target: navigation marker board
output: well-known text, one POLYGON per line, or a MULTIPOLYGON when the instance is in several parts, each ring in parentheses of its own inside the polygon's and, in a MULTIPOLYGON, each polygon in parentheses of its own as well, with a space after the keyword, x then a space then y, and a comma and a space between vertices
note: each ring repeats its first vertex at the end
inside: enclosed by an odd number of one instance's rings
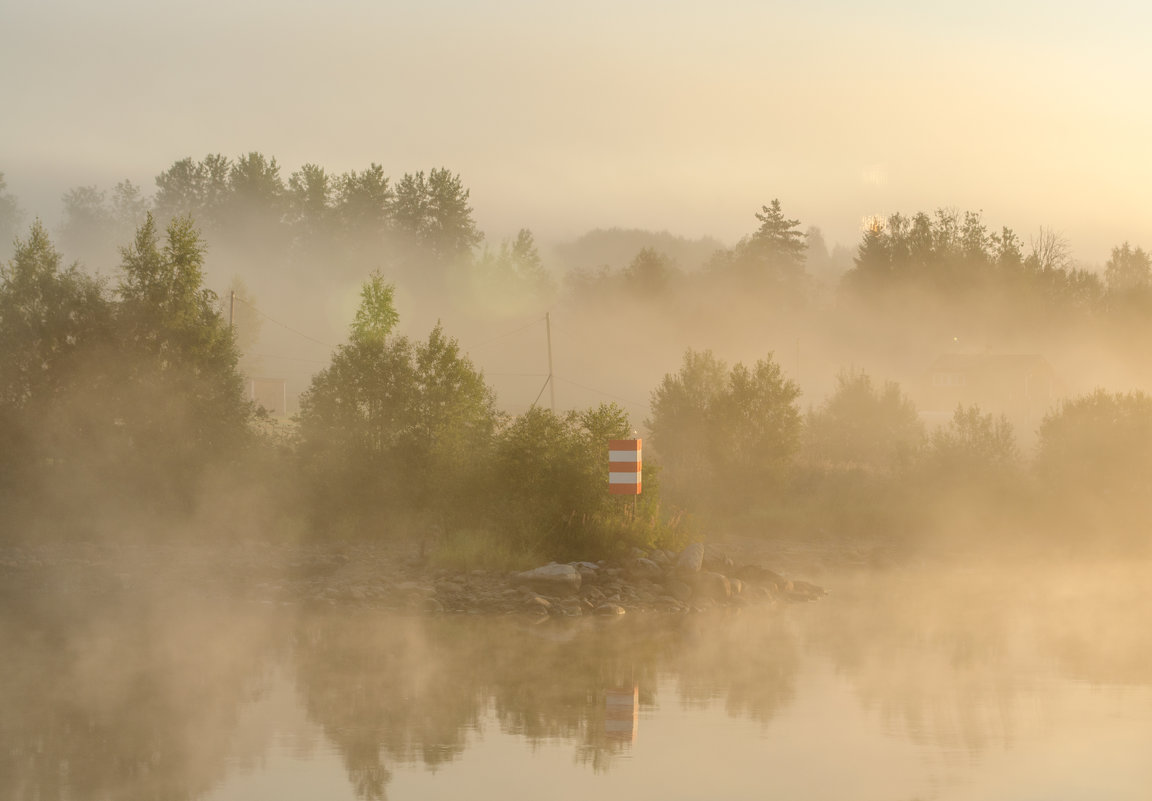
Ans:
POLYGON ((609 494, 628 495, 639 495, 641 491, 641 474, 642 470, 641 455, 641 439, 609 440, 609 494))

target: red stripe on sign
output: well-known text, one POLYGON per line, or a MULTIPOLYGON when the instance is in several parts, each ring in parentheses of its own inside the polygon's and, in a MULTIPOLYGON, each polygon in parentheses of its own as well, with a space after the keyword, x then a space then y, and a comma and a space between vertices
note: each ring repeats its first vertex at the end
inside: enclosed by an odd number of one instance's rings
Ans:
POLYGON ((609 484, 609 494, 628 495, 637 495, 641 494, 641 486, 638 484, 609 484))
POLYGON ((616 462, 614 461, 609 463, 609 472, 640 473, 641 471, 641 462, 616 462))
POLYGON ((609 440, 609 450, 630 450, 637 451, 641 450, 642 439, 629 439, 625 440, 609 440))

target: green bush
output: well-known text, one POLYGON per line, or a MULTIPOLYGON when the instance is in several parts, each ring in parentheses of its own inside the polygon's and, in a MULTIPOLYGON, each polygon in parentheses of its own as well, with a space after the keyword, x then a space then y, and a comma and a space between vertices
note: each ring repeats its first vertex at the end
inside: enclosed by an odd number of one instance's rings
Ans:
POLYGON ((501 436, 496 450, 493 522, 520 547, 554 559, 596 559, 616 553, 631 545, 652 546, 667 542, 675 535, 661 523, 657 472, 650 463, 643 466, 641 496, 619 496, 608 494, 608 439, 630 437, 631 427, 625 412, 616 404, 605 404, 593 409, 559 415, 536 407, 517 417, 501 436))

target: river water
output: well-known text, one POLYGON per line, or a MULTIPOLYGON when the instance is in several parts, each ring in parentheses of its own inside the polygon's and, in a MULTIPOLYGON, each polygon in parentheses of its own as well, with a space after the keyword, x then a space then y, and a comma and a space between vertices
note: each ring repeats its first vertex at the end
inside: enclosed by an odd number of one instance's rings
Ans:
POLYGON ((340 608, 318 611, 175 594, 140 599, 128 594, 96 605, 59 596, 7 604, 0 617, 4 657, 0 672, 0 798, 19 799, 491 799, 1146 799, 1152 797, 1152 621, 1146 564, 1096 563, 1062 567, 920 567, 820 576, 831 593, 817 603, 686 615, 567 619, 420 617, 340 608))

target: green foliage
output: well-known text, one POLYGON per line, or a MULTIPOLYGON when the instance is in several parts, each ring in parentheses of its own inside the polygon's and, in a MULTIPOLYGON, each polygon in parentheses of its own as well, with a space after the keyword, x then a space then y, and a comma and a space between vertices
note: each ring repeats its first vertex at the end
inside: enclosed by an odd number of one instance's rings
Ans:
POLYGON ((113 258, 118 244, 131 237, 137 226, 143 222, 148 203, 141 195, 140 188, 126 180, 117 183, 110 195, 94 186, 75 187, 62 196, 64 217, 61 227, 61 240, 66 253, 92 263, 107 264, 113 258))
POLYGON ((166 220, 181 216, 190 216, 199 223, 214 230, 226 220, 226 205, 231 194, 230 178, 233 165, 230 159, 220 154, 210 154, 201 161, 197 162, 190 158, 179 160, 155 179, 157 190, 154 200, 154 212, 159 219, 166 220))
POLYGON ((1005 416, 995 417, 992 413, 984 414, 977 405, 966 407, 959 405, 949 424, 933 432, 929 440, 927 458, 937 474, 948 481, 969 482, 977 479, 994 481, 1015 466, 1019 458, 1012 426, 1005 416))
POLYGON ((862 372, 842 372, 837 378, 837 388, 821 407, 808 413, 805 428, 805 450, 809 460, 843 466, 857 466, 872 470, 890 471, 909 466, 921 446, 924 435, 915 407, 894 382, 885 382, 882 388, 875 387, 870 377, 862 372))
POLYGON ((380 164, 372 163, 368 168, 360 172, 353 170, 341 176, 338 181, 334 212, 339 218, 346 231, 378 236, 384 234, 391 225, 395 210, 396 195, 380 164))
POLYGON ((416 384, 411 343, 404 337, 387 343, 352 342, 339 348, 330 365, 315 375, 309 388, 300 398, 301 445, 306 459, 314 459, 316 453, 330 456, 333 464, 321 463, 316 469, 323 472, 344 461, 378 461, 400 449, 406 432, 411 430, 415 413, 414 393, 416 384))
POLYGON ((415 368, 418 377, 415 461, 418 466, 423 458, 426 480, 422 493, 415 496, 440 512, 446 519, 466 517, 468 506, 475 502, 500 417, 495 406, 495 395, 468 358, 460 353, 457 341, 444 335, 438 323, 425 342, 418 344, 415 351, 415 368))
POLYGON ((492 392, 476 369, 438 325, 425 341, 414 345, 406 338, 388 336, 398 317, 392 305, 392 288, 376 276, 367 281, 349 343, 339 348, 328 367, 318 373, 301 399, 300 423, 301 457, 325 513, 347 508, 366 514, 390 505, 405 509, 424 509, 444 523, 455 515, 468 513, 466 499, 477 493, 485 458, 490 451, 498 417, 492 392))
MULTIPOLYGON (((1013 323, 1024 313, 1034 313, 1038 298, 1042 304, 1040 317, 1050 320, 1054 309, 1089 313, 1099 309, 1105 286, 1096 274, 1072 267, 1067 242, 1059 235, 1045 228, 1032 240, 1030 252, 1025 258, 1019 236, 1005 226, 996 234, 989 233, 979 213, 939 209, 931 216, 921 211, 911 218, 896 213, 886 219, 873 219, 865 229, 857 249, 854 268, 844 278, 843 286, 851 294, 873 298, 879 294, 924 291, 946 308, 975 297, 1000 301, 1003 305, 989 304, 990 309, 1000 309, 1001 318, 992 317, 991 322, 998 327, 1013 323)), ((970 318, 971 310, 965 307, 965 315, 970 318)))
POLYGON ((5 473, 27 489, 42 494, 40 503, 62 513, 70 503, 90 515, 93 507, 111 497, 132 495, 135 508, 164 507, 168 502, 189 503, 203 474, 224 464, 246 446, 251 407, 243 400, 231 333, 219 315, 216 296, 202 288, 202 251, 197 233, 186 219, 171 223, 162 249, 150 215, 124 253, 124 273, 117 300, 108 296, 102 283, 73 268, 61 269, 59 255, 38 221, 0 278, 0 423, 3 458, 14 460, 5 473))
POLYGON ((231 196, 240 204, 245 204, 266 213, 275 211, 285 189, 279 174, 279 167, 275 158, 267 159, 262 153, 250 152, 237 159, 229 168, 229 188, 231 196))
POLYGON ((433 545, 429 554, 430 562, 437 567, 461 572, 476 569, 503 571, 522 571, 538 566, 541 557, 535 551, 525 548, 523 543, 508 535, 507 531, 495 531, 487 529, 454 529, 443 534, 442 538, 433 545))
POLYGON ((1055 411, 1045 416, 1040 425, 1035 468, 1048 487, 1059 493, 1130 502, 1137 499, 1145 504, 1152 489, 1152 398, 1143 392, 1115 393, 1098 391, 1066 401, 1055 411))
POLYGON ((483 239, 472 218, 472 209, 468 202, 470 193, 463 185, 458 176, 443 168, 434 168, 427 175, 422 171, 412 174, 405 174, 396 186, 393 218, 396 228, 427 249, 438 259, 452 261, 470 255, 483 239))
POLYGON ((686 285, 685 275, 679 270, 668 256, 652 247, 645 247, 640 250, 622 270, 613 270, 604 265, 597 269, 579 268, 569 272, 565 279, 569 294, 579 303, 598 306, 615 301, 631 302, 638 301, 648 304, 665 304, 676 299, 676 293, 686 285))
POLYGON ((493 490, 499 497, 493 516, 495 523, 525 548, 545 557, 559 559, 590 559, 613 553, 630 544, 654 544, 666 535, 659 522, 659 495, 655 470, 647 463, 643 466, 642 493, 633 504, 633 497, 610 495, 607 489, 608 439, 630 437, 631 427, 626 413, 616 404, 604 404, 593 409, 559 415, 536 407, 516 418, 501 435, 497 447, 494 471, 498 485, 493 490))
POLYGON ((660 454, 666 470, 668 484, 675 492, 709 484, 715 479, 707 455, 712 448, 711 437, 718 413, 717 404, 727 380, 727 366, 709 351, 700 352, 689 350, 684 354, 684 362, 678 374, 665 376, 660 385, 653 393, 651 402, 652 416, 646 424, 650 431, 653 446, 660 454))
POLYGON ((366 169, 331 175, 315 163, 306 164, 283 181, 277 160, 252 151, 233 160, 215 153, 199 161, 189 158, 178 161, 157 177, 154 212, 161 221, 190 214, 207 232, 212 243, 243 262, 245 268, 310 275, 321 259, 327 271, 359 276, 374 270, 443 290, 450 269, 472 267, 475 248, 484 240, 472 216, 468 193, 459 176, 442 167, 407 175, 393 184, 379 163, 371 163, 366 169))
POLYGON ((111 310, 100 282, 80 272, 75 265, 65 269, 40 220, 34 222, 26 240, 17 240, 14 258, 5 266, 0 266, 0 489, 22 486, 27 493, 49 477, 54 463, 82 458, 86 442, 111 428, 112 418, 105 401, 112 386, 104 377, 93 374, 89 361, 107 356, 111 338, 111 310), (74 406, 81 399, 86 405, 74 406))
POLYGON ((131 245, 122 250, 122 271, 117 318, 117 334, 124 357, 118 403, 122 411, 122 432, 132 443, 137 464, 152 463, 156 482, 175 495, 186 497, 208 460, 218 460, 245 447, 251 408, 244 398, 233 334, 221 313, 217 296, 203 286, 203 245, 190 217, 179 217, 168 224, 162 248, 153 218, 149 213, 131 245))
POLYGON ((770 205, 764 207, 755 216, 761 225, 748 241, 749 248, 766 261, 799 267, 803 265, 807 246, 804 233, 797 229, 800 224, 799 220, 785 218, 779 199, 773 199, 770 205))
POLYGON ((715 503, 725 503, 781 486, 799 446, 801 419, 796 404, 800 389, 785 377, 770 355, 750 369, 739 363, 730 370, 708 350, 702 353, 688 350, 678 375, 667 374, 652 395, 652 417, 648 422, 653 444, 666 466, 668 483, 677 493, 709 498, 715 503))
POLYGON ((0 256, 5 255, 8 251, 9 246, 13 244, 23 213, 15 196, 7 191, 7 185, 4 174, 0 171, 0 256))
POLYGON ((68 380, 80 366, 82 347, 94 338, 106 335, 109 313, 100 282, 80 272, 76 264, 63 270, 60 255, 52 244, 42 223, 38 220, 33 223, 27 239, 17 241, 14 257, 6 267, 0 267, 0 362, 0 403, 10 409, 24 409, 47 403, 65 392, 68 380))
POLYGON ((678 271, 667 256, 652 248, 643 248, 625 269, 622 276, 626 287, 635 298, 656 299, 669 294, 680 276, 678 271))
POLYGON ((361 291, 361 301, 352 324, 351 337, 357 343, 372 344, 383 344, 398 322, 399 316, 394 305, 394 286, 385 282, 380 273, 376 272, 363 284, 361 291))
POLYGON ((741 240, 734 248, 717 252, 709 264, 710 271, 720 278, 735 282, 741 289, 759 292, 770 292, 781 300, 795 303, 803 299, 808 287, 808 277, 805 271, 805 263, 807 243, 804 232, 798 229, 801 221, 785 218, 779 199, 774 200, 755 215, 761 226, 753 234, 741 240))
POLYGON ((105 193, 92 186, 71 188, 63 197, 64 219, 61 227, 63 245, 72 253, 90 253, 103 251, 112 226, 111 216, 106 206, 105 193))
POLYGON ((488 307, 520 312, 530 309, 537 309, 554 296, 555 282, 545 267, 532 233, 527 229, 521 229, 513 240, 504 240, 495 253, 486 246, 473 271, 474 292, 488 307))
POLYGON ((611 228, 607 229, 594 229, 569 242, 558 244, 555 248, 555 253, 561 268, 566 272, 581 269, 595 269, 602 265, 623 266, 642 250, 649 249, 665 255, 673 262, 690 271, 704 266, 715 252, 723 248, 723 244, 718 240, 708 237, 689 239, 674 235, 666 231, 656 232, 634 229, 611 228))
POLYGON ((1152 280, 1152 257, 1140 247, 1131 248, 1127 241, 1121 246, 1112 249, 1111 256, 1106 265, 1106 282, 1110 292, 1128 292, 1135 289, 1146 288, 1152 280))
POLYGON ((333 213, 332 206, 334 190, 333 181, 323 168, 310 162, 289 177, 286 194, 286 222, 297 231, 296 235, 300 245, 305 247, 326 233, 333 213))

